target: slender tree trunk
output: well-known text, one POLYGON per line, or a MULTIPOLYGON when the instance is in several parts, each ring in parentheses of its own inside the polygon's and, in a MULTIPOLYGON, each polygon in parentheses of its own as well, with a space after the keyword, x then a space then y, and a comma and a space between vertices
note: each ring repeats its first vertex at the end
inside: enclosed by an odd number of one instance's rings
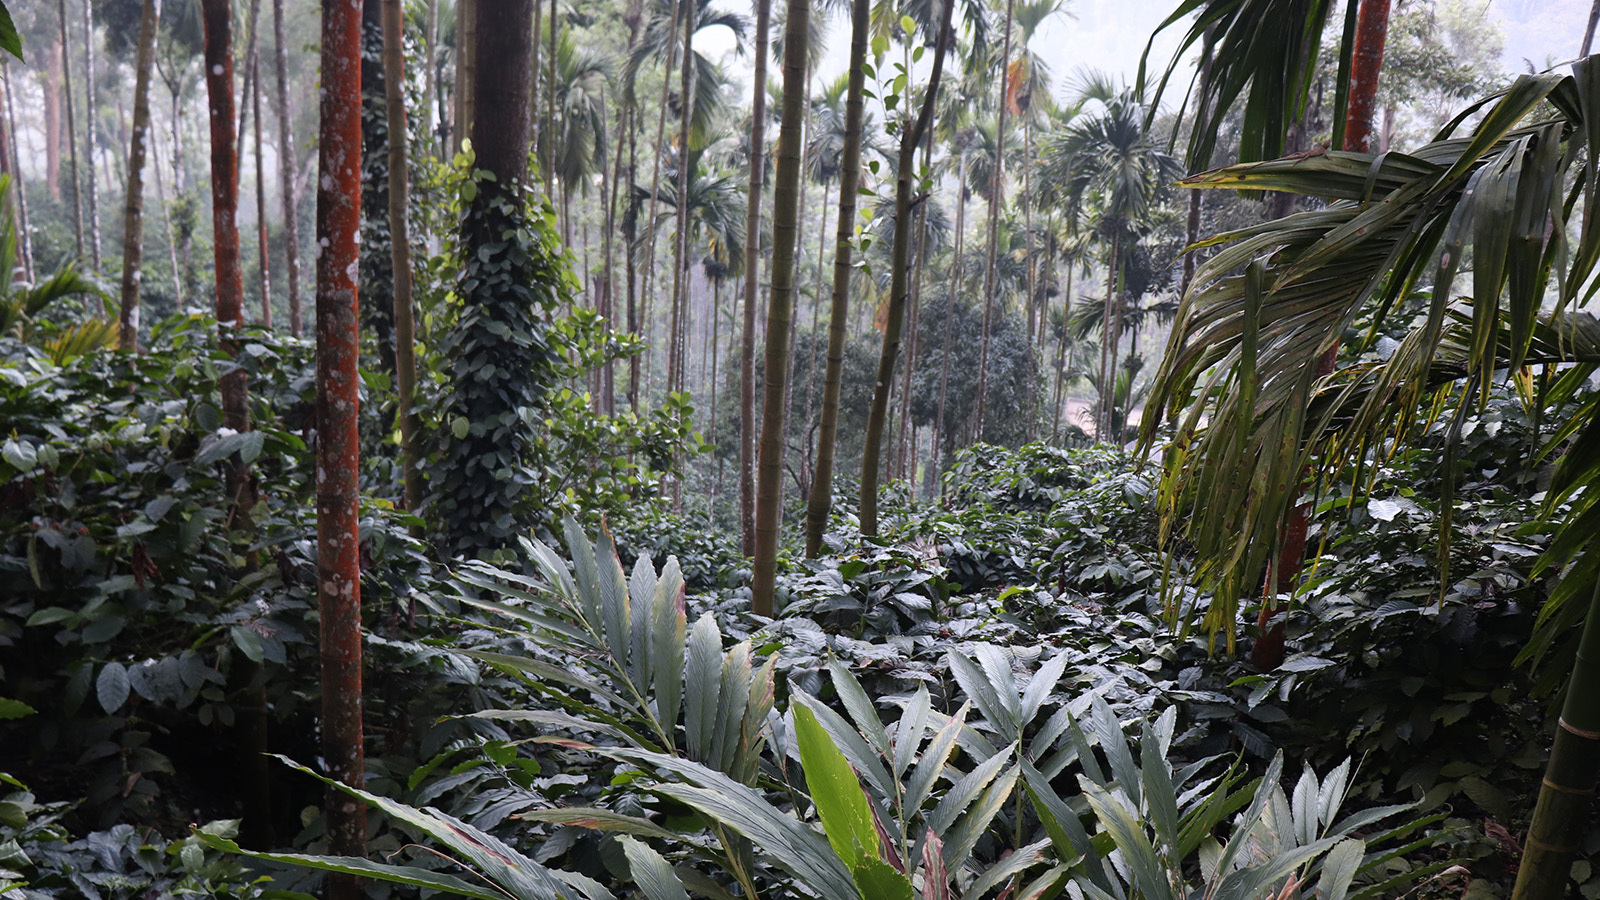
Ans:
POLYGON ((250 110, 255 166, 255 193, 257 220, 258 264, 258 287, 261 305, 261 324, 268 329, 273 328, 270 281, 270 268, 261 130, 261 88, 259 24, 259 12, 260 0, 251 0, 249 13, 251 37, 248 58, 250 73, 250 110))
POLYGON ((77 258, 84 258, 85 230, 81 181, 81 170, 78 153, 71 71, 70 45, 67 16, 66 0, 58 0, 59 24, 62 64, 62 78, 69 160, 72 171, 72 196, 77 258))
MULTIPOLYGON (((479 15, 478 0, 456 0, 457 27, 456 40, 456 101, 455 130, 458 140, 472 134, 475 123, 475 102, 478 61, 476 41, 479 15)), ((537 41, 536 37, 531 43, 536 47, 537 41)))
POLYGON ((436 124, 433 101, 437 91, 436 78, 437 45, 438 41, 438 10, 439 0, 426 0, 423 41, 423 90, 421 108, 423 115, 423 152, 431 151, 436 140, 436 124))
POLYGON ((1120 255, 1120 233, 1114 235, 1107 263, 1107 277, 1102 315, 1102 334, 1100 353, 1099 415, 1096 428, 1098 441, 1104 442, 1114 427, 1113 414, 1115 387, 1116 336, 1113 329, 1114 310, 1121 300, 1116 296, 1120 255))
MULTIPOLYGON (((322 752, 330 777, 354 788, 364 783, 359 501, 358 366, 358 238, 361 190, 361 6, 346 0, 324 0, 322 21, 319 162, 316 257, 318 594, 322 684, 322 752)), ((365 857, 366 807, 330 787, 327 796, 329 852, 337 855, 365 857)), ((360 900, 361 882, 350 876, 328 875, 329 900, 360 900)))
MULTIPOLYGON (((206 82, 209 106, 214 262, 217 299, 216 312, 225 351, 234 356, 238 343, 231 330, 244 326, 241 252, 236 220, 238 201, 238 166, 237 143, 233 134, 234 108, 231 20, 231 6, 228 0, 203 0, 206 82)), ((235 371, 222 377, 222 402, 226 424, 237 431, 249 430, 247 391, 243 372, 235 371)), ((242 499, 248 474, 242 465, 235 467, 229 490, 237 506, 242 499)))
MULTIPOLYGON (((627 298, 627 317, 628 333, 638 335, 640 331, 636 255, 634 246, 637 238, 637 221, 635 215, 633 229, 624 229, 624 251, 627 298)), ((637 99, 630 96, 627 101, 628 176, 626 183, 631 186, 637 183, 637 99)), ((628 404, 631 411, 638 414, 640 399, 641 354, 636 353, 630 356, 628 364, 628 404)))
POLYGON ((87 171, 87 190, 89 238, 92 269, 98 273, 101 269, 101 245, 99 223, 98 189, 94 161, 96 150, 96 106, 95 83, 94 29, 90 0, 83 0, 83 16, 85 31, 84 54, 85 78, 85 115, 87 171))
MULTIPOLYGON (((605 202, 603 237, 603 254, 604 279, 602 283, 602 314, 609 328, 615 330, 616 276, 614 245, 615 241, 617 194, 622 183, 623 154, 613 149, 613 168, 608 182, 602 185, 602 197, 605 202)), ((615 362, 608 358, 604 364, 601 380, 602 411, 607 414, 615 413, 615 362)), ((617 136, 625 135, 628 127, 628 105, 619 103, 617 136)))
POLYGON ((12 138, 10 165, 16 174, 14 186, 19 220, 18 240, 23 277, 31 282, 33 278, 32 249, 27 194, 20 166, 20 136, 16 129, 16 119, 9 64, 4 64, 0 70, 3 74, 6 127, 12 138))
POLYGON ((153 140, 148 144, 151 151, 150 167, 154 173, 158 200, 161 207, 168 252, 170 270, 172 274, 175 298, 178 308, 184 308, 184 281, 178 259, 177 243, 172 224, 170 204, 164 188, 163 169, 159 156, 159 143, 153 140))
POLYGON ((941 467, 945 441, 944 432, 951 350, 952 326, 956 300, 962 275, 962 259, 967 186, 967 148, 963 146, 961 151, 954 247, 948 297, 942 337, 940 384, 935 420, 931 466, 937 479, 941 467))
MULTIPOLYGON (((909 482, 914 491, 915 465, 911 453, 914 436, 911 432, 911 397, 919 351, 921 285, 927 250, 927 218, 931 197, 920 204, 917 216, 917 236, 914 248, 915 262, 909 297, 906 362, 902 376, 896 457, 899 476, 909 482)), ((923 147, 923 168, 931 172, 931 130, 923 147)))
POLYGON ((853 274, 852 257, 863 133, 865 62, 871 11, 869 0, 851 0, 851 46, 847 79, 845 136, 840 171, 840 186, 830 309, 828 348, 815 466, 807 506, 806 555, 814 559, 820 552, 832 504, 832 481, 836 449, 844 351, 849 310, 849 283, 853 274))
POLYGON ((669 331, 668 391, 682 391, 686 382, 684 337, 685 295, 689 280, 687 261, 688 251, 689 210, 688 192, 691 176, 690 136, 693 111, 696 68, 692 43, 695 20, 692 10, 686 9, 683 18, 683 48, 680 81, 680 127, 678 151, 676 215, 677 227, 673 264, 674 278, 669 331))
POLYGON ((273 0, 273 18, 276 78, 276 111, 279 127, 279 164, 284 222, 284 240, 287 256, 285 273, 291 335, 298 338, 302 331, 302 314, 300 294, 300 274, 296 190, 294 174, 296 156, 288 94, 288 68, 284 18, 284 0, 273 0))
POLYGON ((40 74, 43 99, 47 190, 53 200, 61 201, 61 141, 63 129, 62 124, 62 88, 64 51, 58 35, 46 54, 45 68, 40 74))
MULTIPOLYGON (((543 133, 539 119, 541 89, 544 85, 541 77, 540 58, 540 41, 543 35, 542 16, 542 4, 535 0, 533 8, 533 25, 531 43, 531 83, 530 94, 532 109, 531 131, 533 151, 538 158, 541 170, 548 170, 541 141, 548 136, 543 133)), ((546 185, 546 196, 551 196, 547 185, 546 185)))
POLYGON ((885 421, 909 290, 908 271, 915 152, 930 121, 935 106, 950 35, 950 25, 954 3, 946 3, 935 46, 934 60, 923 104, 914 124, 902 133, 896 170, 896 212, 891 277, 891 292, 882 348, 868 419, 863 455, 860 512, 861 530, 864 538, 877 538, 877 498, 885 421))
POLYGON ((1568 895, 1567 885, 1577 848, 1582 844, 1600 773, 1600 580, 1596 581, 1548 762, 1526 838, 1511 900, 1557 900, 1568 895))
MULTIPOLYGON (((722 278, 712 279, 713 293, 711 315, 710 355, 711 365, 708 434, 708 443, 715 448, 717 437, 718 411, 717 401, 719 350, 718 343, 720 335, 720 310, 722 278)), ((714 517, 716 501, 720 492, 720 470, 714 479, 711 502, 708 506, 708 516, 714 517)))
POLYGON ((823 283, 824 263, 827 234, 828 209, 830 200, 831 183, 824 181, 824 194, 819 222, 818 254, 816 259, 814 289, 812 296, 811 334, 806 384, 804 456, 801 463, 804 484, 802 492, 809 505, 811 486, 809 479, 814 470, 814 459, 812 443, 812 434, 815 412, 814 404, 817 360, 819 353, 818 331, 822 304, 821 292, 823 283))
POLYGON ((790 348, 792 303, 798 235, 798 202, 807 56, 809 0, 787 0, 783 72, 783 108, 776 154, 777 166, 774 189, 773 252, 765 361, 765 379, 759 464, 752 608, 754 614, 771 617, 775 612, 776 559, 782 509, 782 460, 785 427, 784 418, 790 348))
MULTIPOLYGON (((653 296, 651 292, 651 283, 656 265, 655 253, 660 192, 661 162, 667 151, 665 144, 665 126, 672 72, 676 71, 678 24, 685 13, 686 0, 675 0, 667 41, 668 46, 659 101, 650 194, 649 214, 646 226, 646 250, 641 292, 646 343, 651 343, 654 336, 653 296)), ((670 364, 671 338, 669 334, 666 350, 670 364)), ((645 379, 649 378, 649 357, 646 357, 645 379)))
POLYGON ((1037 394, 1036 351, 1042 351, 1044 323, 1038 319, 1040 305, 1037 288, 1031 196, 1031 174, 1033 159, 1031 132, 1031 110, 1023 110, 1024 154, 1021 165, 1023 185, 1020 199, 1024 218, 1025 237, 1027 301, 1025 305, 1028 315, 1027 396, 1025 434, 1028 441, 1032 441, 1036 435, 1037 412, 1036 408, 1037 394))
POLYGON ((1007 92, 1014 7, 1014 0, 1007 0, 999 89, 996 135, 995 170, 988 214, 988 229, 984 278, 984 311, 980 347, 979 371, 975 434, 977 441, 983 441, 986 412, 990 340, 994 303, 995 275, 1000 211, 1004 204, 1004 155, 1006 139, 1007 103, 1007 92))
POLYGON ((143 254, 143 173, 150 133, 150 117, 148 96, 159 14, 158 0, 143 0, 137 50, 132 136, 129 154, 127 190, 124 212, 123 262, 120 289, 120 348, 126 351, 137 351, 143 254))
MULTIPOLYGON (((556 120, 557 50, 557 39, 559 27, 557 11, 557 0, 550 0, 549 5, 547 78, 545 88, 547 122, 553 126, 556 120)), ((553 183, 554 133, 547 142, 549 159, 544 167, 544 183, 547 196, 553 192, 553 183)), ((536 131, 540 127, 536 120, 533 127, 536 131)), ((570 194, 571 186, 565 186, 565 190, 570 194)), ((538 71, 537 58, 533 70, 538 71)), ((570 236, 565 243, 570 244, 570 236)))
POLYGON ((408 218, 409 182, 409 142, 404 94, 403 12, 400 0, 383 0, 384 63, 388 134, 389 191, 388 204, 392 266, 394 277, 393 297, 396 350, 397 389, 404 495, 407 511, 416 512, 422 502, 421 459, 417 444, 420 427, 413 406, 416 396, 416 374, 413 305, 413 286, 408 218))
MULTIPOLYGON (((756 337, 756 299, 760 270, 760 211, 764 169, 767 65, 770 27, 770 0, 756 0, 756 26, 752 110, 751 153, 747 203, 740 367, 739 518, 743 553, 753 557, 756 548, 754 462, 755 440, 754 398, 755 394, 754 357, 756 337)), ((859 70, 858 60, 852 71, 859 70)))
POLYGON ((1071 295, 1075 263, 1068 263, 1066 290, 1063 295, 1063 328, 1058 340, 1056 363, 1052 436, 1052 442, 1059 440, 1062 411, 1065 361, 1068 340, 1067 327, 1071 305, 1071 295))

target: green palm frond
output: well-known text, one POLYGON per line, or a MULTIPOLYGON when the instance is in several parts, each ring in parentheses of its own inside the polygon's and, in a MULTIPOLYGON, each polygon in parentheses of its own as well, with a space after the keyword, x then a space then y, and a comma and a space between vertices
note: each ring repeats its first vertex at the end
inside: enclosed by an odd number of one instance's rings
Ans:
POLYGON ((1248 163, 1282 156, 1289 125, 1301 117, 1316 70, 1317 56, 1332 0, 1185 0, 1156 30, 1142 56, 1135 88, 1141 96, 1149 92, 1150 109, 1156 109, 1172 78, 1194 48, 1210 57, 1209 77, 1196 76, 1177 114, 1193 122, 1187 155, 1191 168, 1208 167, 1224 119, 1243 94, 1243 126, 1240 136, 1240 160, 1248 163), (1156 35, 1178 23, 1188 23, 1181 42, 1153 89, 1149 90, 1147 66, 1156 35))
POLYGON ((74 358, 116 346, 118 342, 120 325, 115 318, 96 318, 80 322, 66 328, 40 344, 55 365, 62 365, 74 358))
MULTIPOLYGON (((1232 636, 1239 599, 1255 591, 1280 542, 1281 524, 1300 495, 1303 472, 1325 481, 1394 449, 1410 432, 1423 405, 1452 396, 1461 417, 1484 401, 1493 382, 1530 364, 1577 361, 1570 306, 1591 297, 1600 241, 1594 141, 1600 134, 1600 57, 1575 63, 1572 75, 1526 75, 1475 109, 1484 112, 1479 124, 1457 137, 1464 116, 1412 155, 1332 153, 1223 168, 1185 181, 1187 187, 1287 191, 1323 199, 1327 206, 1200 242, 1219 251, 1203 263, 1182 302, 1144 420, 1143 439, 1149 445, 1163 419, 1175 425, 1163 489, 1164 533, 1180 532, 1196 545, 1200 585, 1216 594, 1204 624, 1232 636), (1432 292, 1426 310, 1388 359, 1322 378, 1316 367, 1358 320, 1370 318, 1369 347, 1403 301, 1426 283, 1432 292), (1470 283, 1471 297, 1457 304, 1455 290, 1470 283), (1579 237, 1569 245, 1568 228, 1575 223, 1579 237)), ((1557 539, 1550 565, 1564 565, 1582 542, 1557 539)))

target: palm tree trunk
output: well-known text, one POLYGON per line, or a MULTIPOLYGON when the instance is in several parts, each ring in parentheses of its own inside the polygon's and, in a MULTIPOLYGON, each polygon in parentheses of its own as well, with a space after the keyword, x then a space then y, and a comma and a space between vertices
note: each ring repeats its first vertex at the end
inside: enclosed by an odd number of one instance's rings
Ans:
POLYGON ((284 240, 286 251, 286 286, 291 335, 298 338, 302 330, 302 315, 300 295, 300 276, 296 192, 293 163, 296 158, 288 96, 288 66, 283 7, 285 0, 273 0, 276 83, 276 111, 279 127, 279 163, 284 222, 284 240))
POLYGON ((877 496, 884 430, 909 289, 908 266, 911 237, 912 187, 916 150, 929 124, 936 101, 950 34, 950 24, 954 3, 946 3, 935 45, 934 61, 922 107, 912 127, 902 132, 896 175, 896 225, 892 252, 891 291, 884 336, 867 424, 863 455, 860 509, 861 532, 864 538, 877 537, 877 496))
POLYGON ((811 335, 806 387, 804 457, 801 462, 802 474, 805 481, 803 493, 808 502, 811 488, 809 477, 814 470, 811 434, 815 411, 814 407, 816 366, 819 344, 817 339, 821 306, 821 295, 827 226, 827 215, 832 185, 825 181, 821 215, 819 221, 818 252, 815 269, 815 283, 812 299, 811 335))
POLYGON ((15 179, 15 188, 20 225, 18 238, 21 258, 23 278, 33 281, 32 249, 29 216, 26 191, 20 168, 20 140, 16 127, 15 107, 11 83, 9 64, 4 64, 3 69, 6 128, 13 137, 10 164, 17 175, 15 179))
POLYGON ((1066 289, 1063 295, 1063 329, 1058 341, 1055 370, 1054 407, 1052 433, 1052 442, 1059 440, 1062 411, 1065 362, 1068 340, 1068 323, 1071 306, 1071 298, 1075 261, 1070 261, 1067 270, 1067 278, 1066 289))
POLYGON ((83 0, 83 18, 85 31, 84 54, 85 76, 85 113, 87 173, 88 220, 92 270, 98 273, 101 268, 101 245, 98 214, 98 191, 94 162, 96 146, 96 123, 94 29, 90 0, 83 0))
MULTIPOLYGON (((557 38, 559 27, 557 13, 557 0, 549 0, 548 43, 548 75, 545 86, 547 122, 553 125, 555 120, 557 73, 557 38)), ((544 182, 547 195, 551 193, 553 181, 554 135, 550 135, 546 142, 549 159, 544 167, 544 182)), ((535 58, 534 71, 538 71, 538 64, 535 58)), ((539 127, 535 116, 535 129, 539 127)), ((565 242, 570 245, 570 238, 565 242)))
POLYGON ((168 252, 170 270, 172 275, 175 297, 179 309, 184 308, 184 279, 179 265, 177 243, 172 224, 171 213, 171 206, 164 188, 163 169, 159 156, 159 143, 153 141, 148 145, 151 152, 150 165, 155 177, 158 201, 161 207, 168 252))
POLYGON ((942 337, 940 384, 934 427, 931 468, 936 479, 941 465, 944 443, 944 430, 951 348, 952 326, 956 299, 962 275, 962 259, 966 202, 967 168, 967 148, 963 145, 959 164, 958 203, 948 297, 942 337))
POLYGON ((1100 353, 1099 415, 1096 426, 1097 440, 1104 442, 1113 427, 1114 381, 1115 375, 1116 339, 1113 328, 1114 309, 1120 299, 1116 298, 1120 251, 1120 233, 1115 233, 1107 264, 1107 277, 1102 315, 1102 335, 1100 353))
MULTIPOLYGON (((930 200, 926 200, 921 204, 917 217, 916 262, 911 284, 908 317, 909 321, 906 362, 902 373, 901 406, 899 413, 896 468, 900 477, 909 480, 914 490, 915 465, 911 457, 914 434, 908 436, 911 413, 911 398, 914 376, 919 354, 920 308, 922 277, 927 254, 927 219, 930 200)), ((923 169, 931 171, 931 131, 924 145, 923 169)))
MULTIPOLYGON (((752 110, 751 153, 747 203, 740 368, 739 501, 739 516, 742 550, 748 556, 754 555, 756 545, 754 463, 755 437, 754 402, 754 350, 756 338, 756 298, 760 269, 760 210, 764 169, 767 65, 770 23, 770 0, 756 0, 756 26, 752 110)), ((852 80, 860 63, 859 57, 853 56, 852 80)))
POLYGON ((64 53, 57 35, 53 44, 45 55, 44 70, 40 73, 45 139, 46 184, 49 195, 55 201, 61 200, 60 186, 61 182, 62 94, 62 65, 64 53))
POLYGON ((1600 580, 1596 581, 1548 762, 1526 838, 1511 900, 1557 900, 1567 895, 1567 884, 1575 852, 1582 841, 1600 773, 1600 580))
POLYGON ((156 0, 143 0, 137 50, 132 136, 129 153, 127 193, 124 209, 124 233, 123 260, 120 290, 120 349, 127 351, 138 351, 140 289, 142 282, 143 195, 143 171, 146 157, 150 118, 148 95, 159 11, 156 0))
MULTIPOLYGON (((478 63, 476 41, 478 18, 478 0, 456 0, 457 29, 456 38, 455 122, 454 129, 459 141, 472 134, 475 117, 475 100, 478 63)), ((537 53, 537 36, 531 41, 537 53)))
POLYGON ((983 441, 986 410, 990 337, 993 316, 995 271, 1000 211, 1004 204, 1004 154, 1006 138, 1007 93, 1014 7, 1014 0, 1007 0, 1007 4, 999 86, 996 135, 995 168, 990 202, 984 280, 984 313, 980 344, 978 395, 974 432, 977 441, 983 441))
MULTIPOLYGON (((715 448, 716 442, 718 414, 717 399, 718 377, 718 344, 720 333, 720 303, 722 278, 712 280, 713 295, 712 299, 710 352, 711 366, 708 435, 708 443, 715 448)), ((715 512, 715 502, 720 491, 720 470, 713 482, 711 501, 708 507, 708 515, 714 518, 715 512)))
POLYGON ((1021 203, 1024 216, 1025 238, 1027 301, 1029 336, 1027 360, 1027 413, 1025 425, 1026 438, 1030 441, 1035 437, 1037 389, 1037 376, 1035 370, 1036 352, 1042 351, 1045 323, 1039 319, 1040 302, 1037 292, 1037 285, 1031 198, 1031 174, 1033 159, 1031 135, 1031 116, 1023 120, 1024 154, 1022 165, 1023 185, 1021 203))
POLYGON ((809 0, 787 0, 783 76, 783 108, 776 154, 777 162, 774 195, 772 283, 768 307, 764 397, 758 469, 758 495, 756 513, 756 542, 753 566, 752 613, 762 616, 773 616, 777 549, 781 519, 785 405, 790 348, 792 303, 798 235, 798 205, 801 171, 801 143, 805 102, 804 88, 807 66, 809 0))
POLYGON ((393 297, 396 351, 397 391, 404 497, 407 511, 419 510, 422 501, 421 456, 417 446, 420 425, 413 407, 416 395, 416 375, 412 273, 408 216, 409 194, 409 142, 404 93, 403 11, 400 0, 383 0, 384 67, 388 133, 389 192, 388 203, 392 267, 394 278, 393 297))
POLYGON ((851 0, 851 44, 846 99, 846 125, 840 172, 840 184, 829 325, 828 349, 815 466, 807 504, 806 557, 814 558, 819 554, 831 507, 833 474, 842 379, 842 371, 849 307, 850 280, 853 274, 852 255, 863 136, 864 96, 864 74, 862 67, 866 58, 870 12, 870 0, 851 0))
POLYGON ((423 114, 423 125, 422 134, 425 144, 424 151, 431 149, 435 140, 436 128, 433 101, 436 91, 436 70, 438 31, 438 0, 425 0, 423 47, 423 81, 424 85, 421 107, 423 114))
MULTIPOLYGON (((684 15, 687 0, 675 0, 671 22, 667 35, 668 51, 658 105, 658 114, 650 194, 649 214, 646 226, 646 250, 641 291, 642 313, 646 342, 650 343, 654 333, 654 318, 652 308, 651 282, 656 262, 655 249, 656 245, 660 190, 661 162, 666 152, 664 131, 672 73, 675 69, 677 46, 676 34, 680 17, 684 15)), ((644 377, 649 378, 648 357, 644 377)), ((667 350, 670 368, 670 334, 667 350)))
MULTIPOLYGON (((322 752, 330 777, 357 788, 364 783, 359 502, 359 438, 356 412, 359 401, 358 252, 362 166, 361 81, 362 14, 359 3, 329 3, 324 6, 321 36, 321 70, 316 285, 317 385, 317 468, 318 593, 322 694, 322 752)), ((329 788, 326 804, 330 853, 365 857, 366 807, 329 788)), ((350 876, 328 875, 329 900, 360 900, 361 882, 350 876)))
POLYGON ((689 282, 687 261, 689 220, 690 134, 696 71, 692 42, 695 20, 692 10, 686 9, 683 18, 683 46, 680 81, 680 125, 678 155, 676 214, 677 228, 673 262, 674 281, 669 326, 668 391, 682 391, 686 382, 684 337, 685 295, 689 282))
POLYGON ((66 0, 58 0, 59 23, 62 63, 62 82, 64 89, 64 100, 69 160, 72 171, 72 197, 77 256, 81 260, 84 255, 85 223, 83 215, 81 178, 76 131, 71 71, 70 46, 67 18, 66 0))
POLYGON ((270 280, 270 265, 261 130, 261 83, 258 20, 260 0, 250 0, 251 43, 249 53, 249 64, 252 75, 251 104, 252 136, 255 161, 255 185, 259 259, 259 287, 261 303, 261 323, 267 329, 273 328, 270 280))
MULTIPOLYGON (((602 263, 604 270, 601 313, 606 320, 606 327, 615 330, 616 280, 614 245, 617 196, 622 180, 623 154, 613 149, 614 158, 612 172, 608 180, 602 184, 602 197, 605 203, 604 216, 602 263)), ((600 395, 602 412, 609 415, 615 412, 615 373, 614 360, 608 357, 603 366, 600 395)), ((617 135, 625 134, 628 127, 628 106, 619 103, 617 135)), ((604 107, 604 87, 601 91, 601 106, 604 107)), ((602 166, 602 179, 607 178, 602 166)))

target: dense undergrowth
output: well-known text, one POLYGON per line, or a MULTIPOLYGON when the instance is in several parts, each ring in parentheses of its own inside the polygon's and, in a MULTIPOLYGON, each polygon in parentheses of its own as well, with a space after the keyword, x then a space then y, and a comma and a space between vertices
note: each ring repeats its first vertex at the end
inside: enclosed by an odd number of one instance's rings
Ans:
MULTIPOLYGON (((444 873, 452 867, 411 842, 447 820, 555 872, 585 898, 667 871, 701 896, 826 894, 853 860, 885 879, 945 876, 965 897, 1009 886, 1015 896, 1158 896, 1215 877, 1230 834, 1253 848, 1230 864, 1243 874, 1291 857, 1302 874, 1350 868, 1352 896, 1503 896, 1549 740, 1549 684, 1513 660, 1527 642, 1545 587, 1528 576, 1546 537, 1533 527, 1543 473, 1526 461, 1559 423, 1530 421, 1507 394, 1462 429, 1447 581, 1437 559, 1441 492, 1436 449, 1425 444, 1371 471, 1361 502, 1330 489, 1313 517, 1311 576, 1286 613, 1287 661, 1268 673, 1184 625, 1208 600, 1187 588, 1183 547, 1162 547, 1156 470, 1117 450, 978 446, 955 458, 935 503, 886 489, 882 538, 863 542, 849 506, 837 507, 823 558, 785 560, 777 619, 751 618, 736 539, 666 510, 648 467, 618 468, 613 494, 587 499, 595 519, 530 536, 545 541, 487 564, 443 560, 408 531, 418 521, 379 497, 394 495, 392 449, 375 438, 362 525, 368 657, 369 791, 385 800, 370 856, 444 873), (1350 831, 1374 842, 1356 867, 1335 837, 1297 857, 1337 821, 1305 817, 1293 778, 1305 764, 1349 812, 1410 803, 1350 831), (818 787, 831 759, 803 736, 815 727, 844 752, 888 836, 870 846, 833 841, 857 806, 849 790, 818 787), (798 862, 751 835, 765 808, 790 824, 818 813, 827 839, 790 835, 823 861, 798 862), (1154 869, 1139 870, 1136 834, 1116 828, 1120 809, 1147 827, 1154 869), (586 547, 604 510, 622 562, 586 547), (1285 772, 1285 796, 1275 799, 1251 779, 1285 772), (913 762, 950 754, 917 783, 913 762)), ((0 372, 0 579, 0 767, 18 791, 0 803, 0 882, 29 881, 4 896, 145 896, 150 890, 245 895, 314 888, 309 870, 221 855, 241 816, 246 847, 321 849, 320 785, 262 752, 315 765, 314 526, 309 492, 309 346, 256 334, 243 343, 257 430, 241 436, 222 429, 214 391, 227 366, 205 319, 171 319, 144 357, 97 355, 59 366, 14 343, 0 372), (234 454, 252 464, 262 491, 251 540, 229 522, 222 464, 234 454)), ((1590 845, 1573 873, 1585 897, 1600 896, 1590 845)), ((1257 608, 1245 607, 1240 635, 1254 639, 1257 608)), ((662 447, 679 433, 663 418, 662 447)))

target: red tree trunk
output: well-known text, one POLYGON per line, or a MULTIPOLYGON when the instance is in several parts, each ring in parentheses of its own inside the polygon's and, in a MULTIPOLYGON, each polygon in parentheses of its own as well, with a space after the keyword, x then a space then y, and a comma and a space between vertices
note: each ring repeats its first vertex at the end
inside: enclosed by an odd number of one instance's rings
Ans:
MULTIPOLYGON (((1370 152, 1373 121, 1391 4, 1390 0, 1362 0, 1357 15, 1356 43, 1352 55, 1350 87, 1342 150, 1357 152, 1370 152)), ((1273 569, 1268 575, 1267 589, 1273 594, 1290 592, 1298 578, 1306 550, 1309 521, 1307 508, 1302 505, 1291 510, 1286 521, 1283 542, 1273 569)), ((1257 622, 1261 632, 1252 648, 1252 662, 1264 671, 1278 668, 1284 660, 1284 628, 1282 620, 1272 623, 1270 606, 1264 603, 1257 622)), ((1338 350, 1336 342, 1318 362, 1317 375, 1324 376, 1333 372, 1338 350)))
MULTIPOLYGON (((223 349, 232 356, 238 347, 229 330, 243 325, 241 252, 236 219, 238 196, 238 159, 234 128, 235 116, 231 43, 231 4, 226 0, 201 0, 205 33, 204 65, 209 108, 216 315, 223 335, 223 349)), ((249 430, 244 374, 236 371, 222 378, 222 402, 226 425, 239 431, 249 430)))
MULTIPOLYGON (((316 265, 318 598, 320 611, 323 755, 331 778, 358 787, 365 780, 362 711, 362 663, 358 512, 358 264, 357 235, 360 223, 361 119, 361 5, 342 0, 323 0, 319 162, 316 226, 319 252, 316 265)), ((366 807, 330 787, 326 803, 330 854, 365 856, 366 807)), ((362 894, 355 878, 330 875, 328 896, 334 900, 357 900, 362 894)))

